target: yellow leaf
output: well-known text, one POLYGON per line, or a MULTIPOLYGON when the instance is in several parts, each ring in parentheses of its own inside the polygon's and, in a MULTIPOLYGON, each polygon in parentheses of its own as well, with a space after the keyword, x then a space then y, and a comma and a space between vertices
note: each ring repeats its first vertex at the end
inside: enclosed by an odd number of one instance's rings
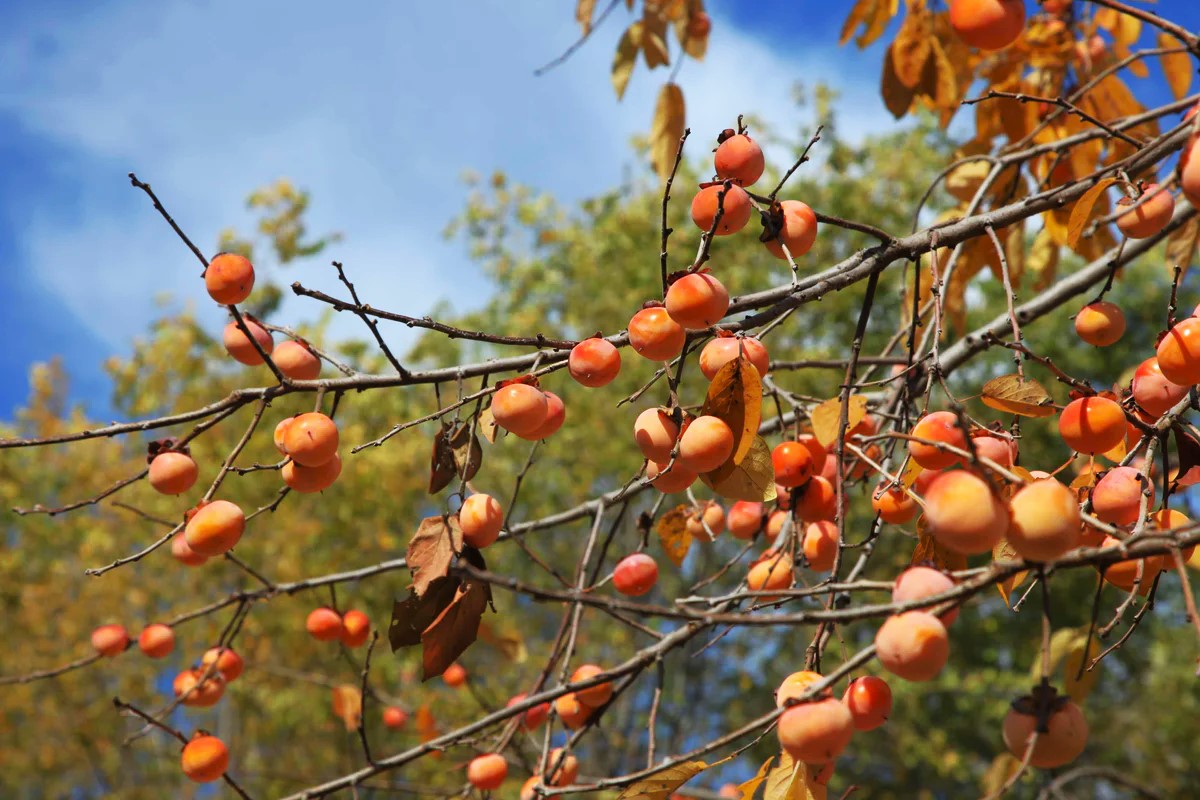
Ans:
MULTIPOLYGON (((1081 704, 1091 692, 1099 677, 1099 663, 1090 671, 1086 671, 1086 665, 1100 653, 1100 644, 1094 635, 1088 644, 1088 649, 1085 654, 1084 642, 1080 641, 1069 649, 1063 660, 1063 682, 1064 690, 1075 703, 1081 704), (1084 669, 1080 675, 1081 665, 1084 669)), ((1087 637, 1085 632, 1084 636, 1085 642, 1087 637)))
POLYGON ((641 48, 641 44, 643 29, 642 22, 633 22, 626 30, 619 41, 612 65, 611 78, 618 100, 622 98, 635 66, 638 52, 641 48))
POLYGON ((1079 239, 1096 203, 1104 192, 1118 181, 1114 178, 1105 178, 1098 182, 1076 201, 1072 209, 1068 224, 1067 244, 1074 248, 1079 239))
POLYGON ((930 57, 926 60, 921 82, 916 91, 926 96, 933 107, 939 109, 956 109, 960 99, 954 66, 938 40, 932 39, 930 57))
POLYGON ((1002 412, 1037 418, 1053 416, 1056 412, 1052 399, 1046 390, 1034 379, 1027 377, 1023 379, 1016 375, 1005 375, 988 381, 981 390, 981 398, 984 404, 1002 412))
POLYGON ((1098 9, 1094 19, 1096 26, 1109 30, 1113 35, 1115 41, 1127 46, 1134 45, 1141 33, 1142 23, 1140 19, 1111 8, 1098 9))
POLYGON ((955 167, 947 176, 945 180, 945 188, 956 198, 964 202, 969 202, 973 197, 991 170, 991 162, 984 160, 972 160, 955 167))
POLYGON ((682 504, 662 515, 655 527, 662 545, 668 557, 677 567, 681 566, 689 551, 693 536, 688 532, 686 523, 690 510, 689 506, 682 504))
POLYGON ((826 800, 826 788, 813 780, 816 771, 808 765, 796 762, 785 752, 781 752, 778 766, 771 770, 767 778, 764 800, 826 800))
POLYGON ((480 434, 490 443, 495 443, 497 437, 506 433, 504 429, 499 428, 496 422, 489 406, 481 411, 478 417, 478 426, 480 434))
POLYGON ((618 795, 617 800, 666 800, 677 789, 696 775, 708 768, 708 763, 701 761, 689 761, 662 770, 627 787, 618 795))
POLYGON ((877 0, 874 4, 872 11, 866 22, 864 30, 856 39, 856 45, 861 49, 867 47, 881 36, 885 31, 888 24, 899 10, 899 0, 877 0))
POLYGON ((738 465, 744 460, 754 441, 761 421, 762 391, 761 378, 757 370, 745 355, 740 356, 723 365, 711 380, 701 414, 718 417, 730 427, 734 437, 734 448, 727 464, 738 465))
POLYGON ((676 84, 670 83, 663 86, 659 93, 650 135, 650 147, 651 161, 661 180, 666 181, 671 174, 685 124, 685 105, 682 91, 676 84))
POLYGON ((1166 264, 1170 272, 1177 266, 1186 272, 1193 262, 1197 252, 1197 247, 1200 242, 1200 218, 1193 216, 1185 223, 1170 234, 1167 239, 1166 252, 1166 264))
POLYGON ((853 35, 855 30, 872 14, 879 0, 857 0, 846 19, 839 36, 839 46, 845 45, 853 35))
POLYGON ((910 10, 896 35, 891 50, 896 76, 900 83, 911 89, 916 87, 920 82, 926 62, 931 54, 931 44, 932 40, 929 13, 923 8, 910 10))
POLYGON ((904 85, 897 74, 893 52, 894 44, 888 48, 885 55, 881 83, 881 94, 885 105, 895 118, 899 119, 905 115, 911 106, 915 94, 915 90, 904 85))
POLYGON ((581 26, 584 37, 589 34, 591 29, 596 0, 578 0, 576 10, 576 20, 581 26))
MULTIPOLYGON (((837 439, 840 431, 841 401, 840 397, 835 397, 821 403, 810 412, 814 435, 823 447, 829 448, 837 439)), ((856 426, 866 414, 867 400, 864 396, 852 395, 848 399, 848 408, 847 431, 856 426)))
POLYGON ((334 687, 332 695, 333 713, 343 720, 347 731, 357 730, 361 721, 362 703, 361 691, 357 686, 347 684, 334 687))
POLYGON ((1035 275, 1035 288, 1040 288, 1050 285, 1055 279, 1059 257, 1059 246, 1047 230, 1043 229, 1035 237, 1026 260, 1026 268, 1035 275))
MULTIPOLYGON (((1077 648, 1082 649, 1084 643, 1087 638, 1088 627, 1086 625, 1078 628, 1062 628, 1055 631, 1050 640, 1049 655, 1048 659, 1050 672, 1054 673, 1070 652, 1077 648)), ((1040 680, 1042 672, 1043 658, 1040 650, 1033 656, 1030 674, 1030 679, 1035 682, 1040 680)))
POLYGON ((687 13, 674 21, 674 25, 676 36, 684 52, 693 59, 702 60, 706 54, 709 35, 711 28, 711 20, 707 18, 704 7, 703 0, 688 0, 687 7, 687 13))
POLYGON ((761 765, 758 771, 754 777, 744 782, 738 786, 739 795, 737 800, 752 800, 759 786, 767 780, 767 775, 771 765, 774 760, 773 756, 761 765))
MULTIPOLYGON (((1190 55, 1185 51, 1171 53, 1165 53, 1160 56, 1160 63, 1169 86, 1176 100, 1180 100, 1187 95, 1195 69, 1190 55)), ((1169 34, 1163 32, 1158 34, 1158 47, 1163 48, 1181 47, 1182 43, 1169 34)))
POLYGON ((1021 768, 1021 759, 1014 757, 1011 753, 1005 752, 995 757, 981 780, 981 790, 984 796, 989 797, 998 796, 1002 788, 1021 768))
POLYGON ((701 474, 699 479, 721 496, 727 499, 755 502, 770 502, 776 499, 774 473, 770 447, 762 437, 756 436, 747 455, 740 464, 733 464, 732 459, 716 471, 701 474))
POLYGON ((923 514, 917 520, 918 543, 910 559, 910 565, 931 564, 940 569, 951 571, 961 570, 967 568, 967 560, 965 556, 950 550, 941 545, 927 530, 927 523, 923 514))
MULTIPOLYGON (((997 586, 1007 606, 1012 607, 1011 594, 1014 588, 1022 584, 1028 575, 1028 571, 1021 571, 998 583, 997 586)), ((1022 559, 1006 540, 1002 539, 993 550, 993 561, 1018 561, 1022 559)))

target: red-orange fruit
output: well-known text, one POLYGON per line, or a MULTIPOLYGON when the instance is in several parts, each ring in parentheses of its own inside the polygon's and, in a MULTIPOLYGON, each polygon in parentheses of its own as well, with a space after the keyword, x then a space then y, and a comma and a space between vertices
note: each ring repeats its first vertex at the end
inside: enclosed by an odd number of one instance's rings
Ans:
POLYGON ((201 677, 208 671, 204 669, 188 669, 179 673, 173 681, 173 692, 183 705, 191 707, 209 707, 216 704, 222 698, 226 685, 226 681, 218 671, 211 675, 201 682, 201 677))
POLYGON ((138 639, 138 647, 147 657, 156 659, 164 657, 173 651, 175 644, 175 637, 173 629, 169 626, 158 623, 146 626, 140 633, 138 639))
POLYGON ((1200 383, 1200 317, 1190 317, 1177 323, 1163 338, 1158 345, 1156 354, 1160 369, 1164 377, 1173 383, 1183 386, 1190 386, 1200 383))
POLYGON ((710 274, 704 273, 693 273, 678 279, 668 289, 665 300, 665 306, 670 317, 685 329, 696 330, 707 328, 717 323, 725 316, 730 302, 728 292, 720 281, 710 274))
POLYGON ((1076 452, 1092 455, 1108 452, 1124 440, 1127 430, 1126 417, 1118 402, 1099 396, 1091 396, 1074 400, 1067 405, 1060 414, 1058 424, 1060 434, 1066 444, 1076 452))
POLYGON ((815 469, 819 468, 823 469, 825 463, 828 455, 828 451, 812 433, 803 433, 797 436, 795 440, 802 444, 809 449, 815 469))
POLYGON ((568 693, 557 698, 554 702, 554 708, 557 715, 568 730, 575 730, 584 726, 594 710, 591 707, 584 705, 574 693, 568 693))
POLYGON ((611 343, 601 338, 593 337, 581 341, 572 348, 568 358, 568 371, 572 378, 583 386, 594 388, 605 386, 618 376, 621 366, 620 351, 611 343))
MULTIPOLYGON (((223 330, 223 343, 230 356, 240 363, 251 366, 264 363, 263 358, 255 348, 250 339, 241 331, 236 322, 229 322, 223 330)), ((243 321, 253 337, 258 343, 264 353, 270 355, 274 347, 273 337, 269 331, 250 318, 244 317, 243 321)))
POLYGON ((342 468, 342 462, 339 455, 335 455, 325 463, 314 467, 305 467, 293 461, 286 463, 281 470, 281 476, 285 484, 293 490, 302 493, 318 493, 332 486, 340 475, 342 468))
POLYGON ((908 522, 916 516, 920 509, 916 500, 901 487, 893 486, 889 484, 881 484, 872 495, 872 507, 880 516, 883 521, 894 524, 903 524, 908 522))
POLYGON ((547 407, 546 417, 541 426, 526 434, 516 434, 521 438, 533 441, 544 440, 558 431, 565 422, 565 405, 559 395, 546 390, 545 394, 547 407))
POLYGON ((851 713, 856 730, 865 731, 880 727, 886 722, 891 712, 893 703, 891 690, 886 681, 874 676, 863 676, 852 681, 847 688, 842 699, 851 713))
POLYGON ((489 546, 496 541, 501 531, 504 520, 503 509, 494 498, 487 494, 477 493, 467 497, 459 511, 459 524, 462 530, 464 542, 469 545, 481 549, 489 546))
POLYGON ((306 629, 312 637, 320 641, 335 641, 341 638, 343 631, 342 616, 332 608, 324 607, 319 607, 310 612, 306 620, 306 629))
MULTIPOLYGON (((941 443, 964 450, 968 449, 965 432, 959 424, 957 416, 953 412, 945 411, 938 411, 928 414, 918 421, 912 430, 911 435, 920 439, 941 443)), ((925 469, 932 470, 944 469, 961 461, 962 456, 940 448, 935 445, 909 439, 908 445, 909 451, 914 461, 925 469)))
POLYGON ((1159 417, 1187 396, 1189 387, 1176 384, 1164 378, 1156 357, 1152 356, 1141 363, 1136 369, 1131 382, 1131 389, 1134 398, 1140 408, 1155 418, 1159 417))
POLYGON ((851 713, 841 701, 833 698, 826 698, 813 702, 805 703, 788 708, 780 717, 778 723, 778 738, 783 749, 795 760, 810 763, 823 763, 837 757, 849 743, 853 735, 854 725, 851 713))
MULTIPOLYGON (((777 707, 782 708, 794 700, 798 701, 804 699, 811 686, 824 679, 822 675, 814 671, 804 670, 791 673, 783 681, 775 692, 776 703, 777 707)), ((815 696, 819 697, 829 696, 831 692, 827 689, 815 696)))
MULTIPOLYGON (((794 583, 793 560, 790 554, 774 550, 768 550, 751 565, 747 577, 747 586, 750 591, 772 591, 790 588, 794 583)), ((764 597, 762 602, 769 602, 772 598, 764 597)))
MULTIPOLYGON (((611 681, 607 681, 594 686, 574 692, 579 702, 590 708, 599 708, 609 701, 614 691, 611 681)), ((571 676, 570 682, 575 683, 591 679, 605 672, 601 667, 593 664, 585 664, 577 668, 571 676)))
POLYGON ((507 762, 503 756, 497 753, 491 753, 478 756, 469 763, 467 769, 467 780, 473 787, 482 791, 488 791, 497 789, 503 784, 508 772, 507 762))
MULTIPOLYGON (((521 723, 524 728, 531 731, 536 729, 542 725, 548 717, 551 709, 550 703, 543 702, 528 709, 521 716, 521 723)), ((509 700, 505 707, 511 707, 524 701, 529 696, 525 693, 520 693, 509 700)))
POLYGON ((662 493, 667 494, 682 492, 692 485, 698 477, 697 473, 687 468, 677 461, 667 471, 667 464, 650 460, 646 466, 646 475, 650 480, 652 485, 662 493))
POLYGON ((1138 518, 1144 489, 1149 489, 1148 483, 1137 469, 1127 466, 1120 466, 1112 469, 1103 475, 1091 490, 1092 510, 1094 515, 1102 521, 1115 525, 1128 526, 1135 524, 1138 518))
POLYGON ((276 426, 273 433, 273 443, 278 452, 286 457, 287 453, 284 444, 286 432, 294 417, 288 417, 281 420, 276 426))
POLYGON ((745 190, 735 184, 726 189, 722 183, 715 183, 701 188, 694 197, 691 206, 691 215, 694 222, 700 230, 707 232, 713 229, 719 205, 722 210, 720 221, 714 234, 720 236, 730 235, 742 229, 749 221, 754 210, 752 202, 745 190))
POLYGON ((1105 347, 1116 343, 1123 335, 1126 329, 1125 316, 1119 307, 1112 303, 1102 301, 1092 303, 1083 307, 1076 315, 1074 322, 1076 333, 1082 341, 1097 347, 1105 347))
POLYGON ((731 506, 726 518, 727 527, 733 537, 742 540, 750 540, 762 528, 763 520, 763 506, 762 502, 746 501, 737 501, 731 506))
POLYGON ((546 394, 540 389, 524 383, 514 383, 500 388, 493 396, 490 408, 496 423, 500 427, 520 436, 535 433, 545 422, 549 409, 546 394))
POLYGON ((949 0, 949 20, 953 29, 966 44, 984 50, 997 50, 1005 48, 1015 42, 1023 30, 1025 21, 1025 0, 949 0))
POLYGON ((793 488, 807 483, 813 476, 815 466, 810 449, 801 442, 792 441, 779 444, 772 450, 772 462, 774 469, 776 483, 785 488, 793 488))
POLYGON ((1200 138, 1193 137, 1185 144, 1180 157, 1180 188, 1185 196, 1193 206, 1200 206, 1200 138))
POLYGON ((1033 482, 1019 489, 1010 501, 1010 524, 1006 537, 1009 544, 1023 558, 1040 562, 1051 561, 1078 547, 1081 539, 1081 520, 1078 499, 1073 491, 1053 478, 1033 482))
POLYGON ((765 534, 767 542, 774 542, 782 531, 785 523, 789 519, 790 514, 782 509, 778 509, 770 514, 766 522, 765 534))
POLYGON ((194 782, 201 783, 213 782, 221 778, 228 768, 229 754, 227 747, 219 738, 209 735, 201 735, 192 739, 184 746, 181 757, 181 768, 185 775, 194 782))
POLYGON ((715 416, 705 415, 693 419, 682 432, 679 441, 678 459, 685 468, 696 473, 710 472, 720 466, 732 455, 735 442, 732 431, 724 421, 715 416))
POLYGON ((204 273, 206 289, 212 299, 223 305, 231 305, 240 303, 247 299, 253 288, 256 276, 251 262, 242 256, 231 253, 220 253, 211 260, 204 273))
POLYGON ((1152 237, 1161 231, 1170 221, 1174 213, 1175 203, 1172 194, 1164 187, 1152 183, 1146 185, 1141 196, 1136 200, 1124 197, 1117 202, 1118 207, 1135 206, 1117 218, 1116 223, 1119 230, 1131 239, 1142 239, 1152 237))
POLYGON ((890 617, 878 630, 875 639, 877 657, 886 670, 905 680, 919 682, 932 680, 939 675, 946 663, 949 653, 948 635, 945 627, 938 617, 924 611, 913 610, 890 617))
POLYGON ((184 533, 180 533, 173 538, 171 546, 171 552, 173 557, 181 563, 187 566, 199 566, 203 564, 208 560, 207 556, 196 553, 187 543, 186 537, 184 533))
POLYGON ((113 657, 125 651, 130 641, 127 631, 123 626, 115 624, 98 626, 91 634, 91 644, 98 653, 106 657, 113 657))
POLYGON ((743 795, 742 791, 738 785, 730 783, 722 785, 718 792, 718 797, 724 800, 740 800, 743 795))
POLYGON ((346 647, 354 648, 365 644, 370 634, 370 620, 366 614, 358 610, 350 610, 343 614, 341 640, 346 647))
POLYGON ((644 456, 651 461, 667 463, 678 436, 678 427, 668 414, 657 408, 652 408, 641 411, 634 424, 634 439, 644 456))
MULTIPOLYGON (((1074 702, 1068 701, 1065 705, 1050 715, 1046 732, 1039 732, 1030 752, 1029 763, 1034 767, 1046 769, 1062 766, 1075 760, 1083 751, 1086 745, 1089 731, 1086 720, 1080 708, 1074 702)), ((1002 728, 1005 745, 1015 758, 1024 759, 1038 722, 1035 715, 1022 713, 1011 708, 1005 716, 1002 728)))
POLYGON ((550 776, 546 783, 551 786, 561 787, 573 784, 578 776, 579 767, 577 758, 572 754, 564 753, 563 748, 556 747, 547 754, 546 769, 550 776))
POLYGON ((538 800, 542 795, 538 794, 537 788, 541 783, 541 778, 537 775, 533 775, 524 782, 519 793, 519 800, 538 800))
POLYGON ((176 495, 184 493, 193 486, 198 476, 198 469, 194 460, 187 454, 174 451, 164 451, 155 456, 149 465, 148 478, 151 485, 158 492, 168 495, 176 495))
POLYGON ((1003 537, 1009 525, 1009 514, 1004 504, 995 494, 986 480, 970 472, 959 470, 938 474, 925 493, 925 518, 931 534, 942 545, 958 553, 969 555, 990 552, 1003 537))
POLYGON ((279 344, 275 349, 271 358, 283 374, 289 378, 296 380, 315 380, 320 376, 321 368, 321 360, 311 349, 301 342, 289 339, 279 344))
POLYGON ((401 708, 394 706, 388 706, 383 710, 382 719, 385 726, 394 730, 401 729, 406 725, 408 718, 408 714, 401 708))
MULTIPOLYGON (((956 584, 950 576, 934 568, 919 565, 907 568, 896 579, 893 586, 892 603, 902 603, 942 594, 953 589, 956 584)), ((958 616, 960 608, 954 607, 938 616, 945 625, 950 625, 958 616)))
POLYGON ((811 522, 824 519, 831 519, 835 516, 837 507, 836 498, 836 490, 832 483, 823 476, 816 476, 810 480, 801 492, 797 500, 796 511, 797 516, 804 522, 811 522))
POLYGON ((335 422, 326 415, 318 412, 309 412, 294 417, 284 432, 284 446, 289 457, 303 467, 318 467, 328 462, 336 456, 339 443, 339 433, 335 422))
POLYGON ((808 205, 800 201, 784 200, 781 204, 783 215, 783 224, 777 238, 765 242, 767 248, 776 258, 785 259, 789 253, 793 259, 806 255, 815 242, 818 230, 818 223, 815 213, 808 205), (783 251, 786 245, 787 252, 783 251))
POLYGON ((827 571, 833 568, 834 563, 839 547, 839 538, 837 525, 827 520, 822 520, 813 523, 809 523, 805 529, 803 540, 803 550, 810 569, 817 571, 827 571))
MULTIPOLYGON (((1149 521, 1152 528, 1161 531, 1168 532, 1191 524, 1190 517, 1176 510, 1167 508, 1158 510, 1149 516, 1149 521)), ((1164 570, 1176 570, 1176 561, 1173 552, 1162 555, 1164 570)), ((1197 547, 1193 545, 1182 550, 1181 555, 1185 563, 1191 560, 1197 547)))
POLYGON ((726 520, 724 509, 720 504, 714 501, 706 501, 689 515, 686 522, 686 530, 692 537, 701 541, 714 541, 717 536, 725 530, 726 520))
POLYGON ((201 663, 204 668, 215 661, 217 670, 228 683, 241 676, 244 668, 244 662, 241 656, 229 647, 215 646, 207 650, 202 656, 201 663))
POLYGON ((442 677, 445 684, 452 688, 457 688, 465 684, 468 676, 465 668, 457 663, 453 663, 443 672, 442 677))
POLYGON ((204 506, 192 516, 186 525, 184 532, 188 546, 197 554, 209 557, 221 555, 236 545, 244 533, 245 525, 245 516, 241 509, 234 503, 224 500, 216 500, 204 506))
POLYGON ((743 186, 753 185, 763 174, 765 167, 765 159, 761 147, 746 134, 736 134, 721 142, 714 153, 714 164, 717 177, 723 180, 727 179, 732 180, 743 186))
POLYGON ((660 362, 669 361, 679 355, 686 340, 686 330, 673 319, 664 307, 656 306, 638 311, 631 319, 628 326, 629 343, 637 353, 650 360, 660 362))

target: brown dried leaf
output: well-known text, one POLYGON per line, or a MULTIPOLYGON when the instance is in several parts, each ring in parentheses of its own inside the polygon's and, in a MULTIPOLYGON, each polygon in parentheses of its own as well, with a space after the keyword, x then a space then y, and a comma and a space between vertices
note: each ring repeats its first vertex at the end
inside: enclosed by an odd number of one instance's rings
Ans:
POLYGON ((734 436, 734 448, 729 460, 720 470, 729 464, 738 465, 744 460, 757 434, 761 419, 762 393, 761 378, 757 370, 743 354, 720 368, 711 381, 701 413, 719 418, 729 426, 734 436))
POLYGON ((700 480, 723 498, 753 502, 770 502, 776 499, 774 472, 770 447, 762 437, 756 436, 753 441, 749 452, 740 464, 733 464, 731 460, 717 470, 699 475, 700 480))
POLYGON ((709 765, 703 761, 688 761, 657 772, 627 787, 618 795, 617 800, 666 800, 677 789, 696 775, 707 769, 709 765))
POLYGON ((436 516, 425 518, 410 541, 406 556, 409 569, 414 573, 412 589, 418 596, 423 595, 434 579, 446 576, 455 555, 463 550, 462 532, 456 517, 436 516))
POLYGON ((466 651, 476 638, 483 614, 491 599, 490 586, 482 582, 465 579, 452 601, 421 635, 423 650, 423 681, 439 676, 466 651))
MULTIPOLYGON (((821 403, 810 412, 814 435, 823 447, 830 448, 837 439, 840 431, 841 397, 835 397, 821 403)), ((851 429, 861 421, 866 414, 867 406, 867 397, 852 394, 848 399, 848 411, 847 430, 851 429)))
POLYGON ((1049 394, 1041 384, 1034 379, 1013 374, 998 377, 988 381, 981 390, 981 398, 984 404, 996 410, 1021 416, 1040 418, 1052 416, 1057 413, 1049 394))
POLYGON ((899 9, 899 0, 876 0, 867 20, 863 31, 856 39, 856 45, 861 49, 867 47, 881 36, 885 31, 889 22, 897 13, 899 9))
POLYGON ((690 512, 690 507, 684 503, 662 515, 656 525, 656 531, 664 550, 669 558, 677 567, 681 566, 689 551, 693 539, 692 535, 688 532, 686 523, 690 512))
MULTIPOLYGON (((1165 53, 1160 56, 1160 62, 1167 82, 1176 100, 1180 100, 1186 96, 1190 87, 1195 69, 1190 56, 1185 50, 1174 53, 1165 53)), ((1184 44, 1169 34, 1161 31, 1158 35, 1158 47, 1163 48, 1169 48, 1180 47, 1184 44)))
POLYGON ((1176 483, 1180 486, 1190 486, 1200 481, 1200 441, 1191 433, 1178 424, 1173 427, 1174 435, 1175 433, 1177 474, 1176 483))
POLYGON ((682 50, 690 57, 697 60, 703 60, 706 54, 711 21, 707 26, 703 26, 703 35, 696 35, 697 31, 691 24, 692 20, 705 13, 703 0, 689 0, 687 4, 687 13, 673 22, 677 40, 681 43, 682 50))
MULTIPOLYGON (((1011 608, 1011 594, 1014 588, 1022 584, 1028 575, 1028 571, 1021 571, 998 583, 997 587, 1006 604, 1011 608)), ((1011 546, 1005 538, 993 548, 993 561, 1020 561, 1021 557, 1011 546)))
POLYGON ((641 44, 643 29, 642 21, 632 23, 626 30, 619 41, 612 65, 611 72, 611 80, 618 100, 622 99, 635 66, 638 53, 641 49, 641 44))
POLYGON ((395 601, 389 629, 389 641, 393 652, 403 647, 415 646, 421 643, 421 635, 453 600, 461 584, 457 577, 442 577, 433 581, 424 594, 420 596, 411 591, 408 598, 403 601, 395 601))
POLYGON ((662 87, 659 93, 650 135, 650 150, 651 162, 660 178, 664 182, 670 177, 685 125, 685 104, 682 90, 675 83, 668 83, 662 87))
POLYGON ((504 435, 506 431, 498 426, 495 421, 490 407, 482 410, 478 416, 478 427, 480 432, 486 440, 490 443, 494 444, 498 436, 504 435))
POLYGON ((931 55, 933 39, 931 34, 930 13, 921 6, 910 10, 896 35, 891 48, 893 63, 898 81, 912 90, 920 83, 926 62, 931 55))
POLYGON ((359 687, 353 685, 345 684, 335 687, 332 691, 332 701, 333 713, 343 720, 347 731, 356 731, 361 724, 362 704, 362 695, 359 687))
POLYGON ((435 435, 431 460, 429 493, 434 494, 450 484, 456 475, 465 480, 470 480, 477 473, 482 460, 482 451, 477 437, 472 434, 469 424, 460 424, 456 427, 451 423, 444 423, 435 435))
POLYGON ((1112 185, 1118 181, 1114 178, 1105 178, 1098 182, 1076 201, 1072 209, 1068 223, 1067 244, 1074 248, 1078 242, 1085 226, 1091 216, 1093 208, 1103 193, 1112 185))
POLYGON ((432 449, 430 469, 429 494, 435 494, 450 484, 456 474, 453 451, 448 440, 447 433, 451 426, 444 422, 435 435, 432 449))
POLYGON ((931 564, 940 569, 954 571, 965 569, 967 565, 967 560, 965 556, 952 551, 942 546, 927 530, 927 524, 923 514, 917 521, 918 543, 910 560, 910 565, 931 564))
POLYGON ((907 86, 901 81, 897 73, 892 45, 888 49, 885 55, 881 83, 881 93, 885 106, 894 117, 898 119, 904 116, 910 108, 916 93, 914 89, 907 86))
POLYGON ((739 800, 752 800, 759 786, 763 784, 767 779, 768 772, 774 760, 773 756, 762 764, 754 777, 738 785, 739 795, 739 800))
POLYGON ((669 53, 666 40, 667 20, 652 9, 651 5, 647 4, 644 13, 641 40, 641 47, 646 65, 651 69, 669 64, 669 53))

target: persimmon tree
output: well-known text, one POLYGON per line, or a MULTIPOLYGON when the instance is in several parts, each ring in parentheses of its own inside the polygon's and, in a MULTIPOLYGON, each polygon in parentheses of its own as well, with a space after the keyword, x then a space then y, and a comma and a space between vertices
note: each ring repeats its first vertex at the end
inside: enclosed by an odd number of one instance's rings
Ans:
MULTIPOLYGON (((1128 705, 1187 706, 1200 626, 1188 572, 1200 533, 1184 509, 1200 463, 1200 434, 1189 420, 1200 381, 1200 330, 1186 278, 1200 235, 1200 119, 1189 91, 1200 42, 1186 27, 1120 2, 952 1, 945 10, 910 0, 883 63, 882 101, 911 127, 856 148, 820 125, 782 161, 742 119, 706 135, 686 130, 682 90, 666 83, 646 146, 658 183, 594 198, 575 218, 498 176, 455 226, 498 279, 497 298, 476 314, 419 316, 373 307, 337 261, 335 291, 296 279, 290 290, 327 312, 360 318, 365 339, 344 345, 283 323, 253 242, 224 234, 221 254, 206 254, 148 183, 129 177, 199 263, 196 294, 229 310, 221 336, 187 319, 171 321, 114 372, 128 422, 97 424, 62 409, 53 370, 37 370, 33 405, 1 441, 3 489, 18 515, 10 521, 12 603, 36 663, 0 679, 19 693, 5 714, 38 742, 21 757, 49 772, 57 757, 36 690, 94 678, 110 701, 87 709, 113 735, 79 740, 94 777, 69 780, 136 794, 142 771, 166 785, 221 782, 239 797, 392 794, 543 796, 609 793, 623 798, 848 796, 858 785, 881 797, 981 784, 981 794, 1086 792, 1095 780, 1153 797, 1186 787, 1193 736, 1158 736, 1154 769, 1120 759, 1128 705), (1144 104, 1127 80, 1146 80, 1160 67, 1174 100, 1144 104), (974 115, 972 140, 954 143, 943 130, 964 106, 974 115), (388 336, 393 324, 426 331, 416 348, 398 355, 388 336), (1104 665, 1120 660, 1120 688, 1091 694, 1104 665)), ((668 30, 689 58, 702 58, 711 23, 699 2, 646 2, 619 42, 613 78, 619 95, 639 54, 650 68, 671 64, 668 30)), ((279 263, 328 253, 337 236, 309 238, 302 220, 308 197, 284 182, 253 197, 279 263)), ((859 0, 842 34, 862 47, 886 33, 899 2, 859 0)), ((583 2, 577 15, 590 38, 595 4, 583 2)))

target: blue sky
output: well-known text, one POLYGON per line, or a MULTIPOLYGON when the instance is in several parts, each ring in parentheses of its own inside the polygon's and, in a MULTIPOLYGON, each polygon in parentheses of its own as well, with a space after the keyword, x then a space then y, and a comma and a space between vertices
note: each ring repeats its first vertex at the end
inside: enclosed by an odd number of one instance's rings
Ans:
MULTIPOLYGON (((170 308, 192 303, 204 322, 217 331, 224 316, 204 295, 192 258, 124 176, 131 171, 150 182, 191 236, 210 254, 222 227, 249 227, 243 199, 254 188, 284 175, 313 192, 312 229, 347 234, 329 255, 345 262, 363 295, 379 306, 418 315, 464 286, 479 285, 474 294, 453 296, 459 308, 479 303, 486 292, 460 243, 443 241, 440 231, 463 204, 462 170, 501 170, 570 201, 616 184, 630 165, 629 136, 645 130, 664 71, 637 70, 623 103, 614 100, 607 72, 620 27, 630 20, 623 7, 567 64, 539 78, 533 72, 578 36, 569 4, 489 0, 454 3, 332 3, 222 0, 0 2, 0 336, 11 345, 0 350, 0 418, 8 417, 26 396, 29 364, 62 354, 72 377, 73 395, 100 417, 111 413, 101 361, 125 353, 170 296, 170 308)), ((880 53, 836 48, 844 4, 788 0, 709 2, 715 28, 707 60, 687 63, 678 79, 692 101, 688 121, 696 131, 718 131, 741 111, 754 113, 783 128, 802 121, 790 100, 791 80, 827 81, 842 91, 842 130, 866 133, 892 124, 877 94, 880 53)), ((326 263, 315 262, 276 276, 339 292, 326 263)), ((1157 10, 1200 28, 1200 12, 1191 0, 1162 0, 1157 10)), ((283 313, 291 322, 314 316, 315 305, 289 298, 283 313)), ((360 334, 347 319, 335 331, 360 334)), ((403 347, 407 332, 395 330, 394 340, 403 347)))

